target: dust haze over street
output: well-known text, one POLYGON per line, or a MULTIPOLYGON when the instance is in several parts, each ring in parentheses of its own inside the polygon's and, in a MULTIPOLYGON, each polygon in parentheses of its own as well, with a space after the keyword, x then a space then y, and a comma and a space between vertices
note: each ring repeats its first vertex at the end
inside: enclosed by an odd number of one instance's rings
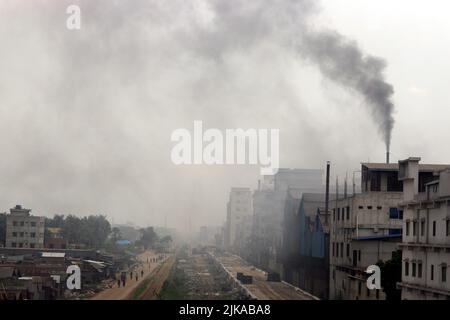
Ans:
POLYGON ((445 116, 435 118, 424 115, 430 108, 447 116, 449 99, 444 84, 449 82, 448 48, 437 35, 450 30, 447 1, 435 1, 425 9, 421 1, 323 1, 180 1, 35 1, 22 1, 2 1, 0 5, 0 124, 2 129, 0 171, 2 178, 0 205, 2 211, 20 202, 38 214, 50 216, 57 213, 83 215, 105 214, 116 223, 132 222, 138 225, 166 225, 184 230, 196 229, 201 225, 221 225, 225 218, 228 193, 232 186, 256 188, 259 172, 259 166, 231 166, 219 165, 175 166, 170 159, 172 131, 179 128, 192 130, 193 120, 202 120, 207 128, 280 128, 280 167, 322 169, 326 160, 333 160, 334 172, 342 177, 362 161, 383 162, 388 139, 393 163, 412 154, 425 154, 422 160, 437 163, 448 161, 450 151, 435 152, 433 147, 438 138, 444 145, 450 137, 443 134, 445 116), (387 114, 382 112, 366 94, 373 92, 360 84, 366 81, 363 71, 358 75, 359 82, 351 75, 336 77, 341 70, 330 62, 326 65, 315 62, 314 57, 331 58, 317 43, 304 45, 308 35, 323 32, 345 41, 363 68, 370 68, 382 83, 387 114), (83 25, 80 30, 70 31, 65 27, 66 7, 70 4, 80 5, 83 25), (414 142, 407 138, 418 130, 421 134, 414 142), (432 124, 435 131, 421 130, 432 124), (418 22, 414 20, 419 11, 422 15, 418 22))

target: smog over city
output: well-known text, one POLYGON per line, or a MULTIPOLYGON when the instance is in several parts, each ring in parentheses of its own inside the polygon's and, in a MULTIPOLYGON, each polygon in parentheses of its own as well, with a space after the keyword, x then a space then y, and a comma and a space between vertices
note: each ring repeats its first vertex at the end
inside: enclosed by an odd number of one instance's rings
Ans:
MULTIPOLYGON (((7 283, 10 270, 19 279, 43 274, 11 263, 18 259, 34 259, 33 267, 59 258, 60 272, 49 277, 68 286, 43 296, 26 289, 27 299, 144 299, 190 300, 231 299, 281 300, 442 299, 450 298, 445 266, 450 263, 448 251, 434 258, 432 251, 423 257, 404 243, 415 242, 416 221, 425 221, 417 233, 442 239, 425 243, 449 248, 450 213, 436 208, 436 219, 421 215, 420 201, 431 201, 430 191, 440 195, 432 203, 448 203, 450 178, 449 119, 450 47, 450 4, 443 0, 164 0, 0 0, 0 153, 0 285, 0 300, 23 299, 25 291, 7 283), (384 280, 386 262, 398 266, 392 288, 384 280), (266 276, 267 290, 258 289, 257 270, 266 276), (429 283, 414 282, 422 276, 422 269, 432 273, 429 283), (85 276, 90 267, 102 272, 102 276, 85 276), (43 230, 20 229, 29 225, 43 230), (339 221, 348 223, 341 231, 339 221), (115 257, 108 260, 99 253, 115 257)), ((192 305, 177 306, 178 315, 215 315, 214 310, 192 305)), ((272 311, 260 305, 245 313, 263 316, 272 311)), ((230 318, 242 311, 230 309, 230 318)))

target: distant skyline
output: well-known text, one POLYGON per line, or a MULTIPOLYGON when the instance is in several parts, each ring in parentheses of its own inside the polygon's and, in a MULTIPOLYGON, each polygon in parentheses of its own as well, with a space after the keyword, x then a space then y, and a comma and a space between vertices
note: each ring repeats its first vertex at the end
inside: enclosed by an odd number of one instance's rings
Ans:
POLYGON ((204 0, 130 1, 3 0, 0 4, 0 151, 0 213, 20 203, 34 213, 49 216, 56 214, 105 214, 116 223, 131 221, 137 225, 164 226, 166 216, 168 226, 186 230, 190 222, 193 229, 203 225, 220 225, 225 220, 227 198, 231 187, 257 187, 260 166, 176 166, 170 161, 171 132, 178 128, 191 128, 194 120, 201 120, 208 127, 221 129, 248 128, 280 129, 280 167, 324 169, 328 159, 332 165, 332 182, 339 174, 341 182, 347 171, 359 170, 360 162, 385 162, 385 147, 376 124, 368 115, 361 96, 329 80, 287 43, 295 42, 305 26, 336 31, 357 44, 365 54, 376 56, 386 60, 385 78, 394 88, 394 124, 391 147, 391 163, 412 156, 420 156, 423 163, 450 163, 448 123, 450 100, 447 85, 450 81, 450 37, 449 2, 444 0, 418 1, 359 0, 285 1, 204 0), (71 4, 80 5, 83 25, 79 31, 65 29, 66 7, 71 4))

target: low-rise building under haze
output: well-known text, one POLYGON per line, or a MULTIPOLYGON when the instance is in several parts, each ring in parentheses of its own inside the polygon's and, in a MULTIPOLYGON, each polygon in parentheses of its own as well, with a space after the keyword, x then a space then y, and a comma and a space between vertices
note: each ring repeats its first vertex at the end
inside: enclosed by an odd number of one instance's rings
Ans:
POLYGON ((10 209, 10 213, 6 217, 6 237, 5 246, 11 248, 44 248, 45 217, 31 215, 31 209, 25 209, 20 205, 16 205, 15 207, 10 209))
MULTIPOLYGON (((361 170, 361 194, 346 195, 346 192, 330 204, 331 211, 330 228, 330 299, 361 300, 386 299, 384 290, 369 290, 366 285, 367 275, 366 270, 368 266, 391 260, 398 252, 398 245, 402 240, 402 232, 404 212, 403 208, 399 205, 403 198, 403 183, 398 180, 399 174, 399 165, 394 163, 363 163, 361 170)), ((426 184, 434 180, 434 172, 445 167, 441 165, 421 165, 418 169, 418 179, 417 183, 419 190, 425 190, 426 184)))
POLYGON ((400 162, 399 179, 404 183, 401 207, 404 213, 403 230, 403 241, 400 246, 403 252, 402 263, 402 280, 399 284, 402 299, 411 300, 446 300, 450 299, 450 215, 450 168, 442 169, 437 172, 431 181, 425 182, 420 176, 420 158, 410 158, 400 162))

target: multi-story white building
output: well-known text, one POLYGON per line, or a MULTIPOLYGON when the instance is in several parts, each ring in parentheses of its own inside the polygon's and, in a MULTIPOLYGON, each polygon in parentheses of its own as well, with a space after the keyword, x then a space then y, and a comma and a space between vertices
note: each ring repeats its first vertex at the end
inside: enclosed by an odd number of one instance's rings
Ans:
POLYGON ((226 247, 236 251, 242 244, 237 242, 244 237, 243 232, 244 232, 243 228, 246 227, 243 223, 244 220, 249 220, 245 217, 251 217, 253 213, 252 206, 252 194, 250 188, 232 188, 230 194, 229 200, 227 206, 227 216, 225 232, 225 243, 226 247))
POLYGON ((6 218, 6 247, 17 248, 44 248, 45 217, 33 216, 30 214, 31 210, 22 208, 22 206, 18 205, 11 209, 10 210, 10 214, 6 218))
POLYGON ((399 178, 403 183, 403 201, 401 205, 404 211, 403 242, 400 246, 402 250, 402 281, 398 285, 402 292, 402 299, 415 300, 450 299, 450 215, 450 169, 436 168, 436 172, 433 180, 426 183, 424 188, 421 188, 421 180, 419 174, 420 167, 419 162, 421 158, 410 158, 399 162, 400 166, 399 178))
MULTIPOLYGON (((397 249, 402 237, 403 212, 399 205, 403 197, 403 185, 398 180, 398 164, 391 164, 363 163, 361 173, 361 187, 362 193, 339 198, 333 203, 329 203, 332 210, 330 233, 330 299, 370 299, 386 299, 383 290, 369 290, 366 285, 367 275, 365 271, 368 266, 377 264, 378 262, 390 260, 397 249)), ((433 173, 435 169, 441 167, 436 165, 424 165, 419 168, 421 178, 420 185, 422 189, 428 181, 433 180, 433 173)))

